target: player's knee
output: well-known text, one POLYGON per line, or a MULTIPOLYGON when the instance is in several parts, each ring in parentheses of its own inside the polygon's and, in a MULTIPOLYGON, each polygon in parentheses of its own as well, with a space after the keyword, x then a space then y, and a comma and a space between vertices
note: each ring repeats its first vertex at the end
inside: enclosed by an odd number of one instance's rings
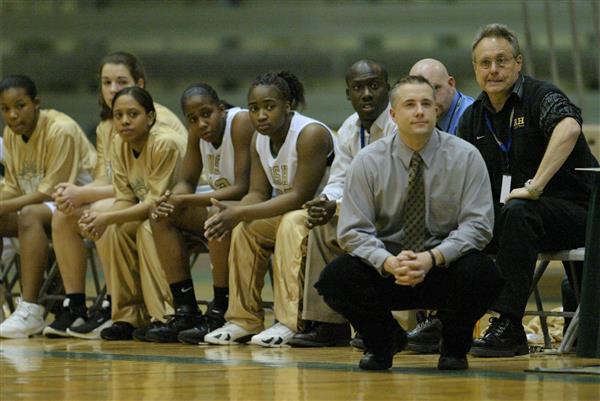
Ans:
POLYGON ((20 211, 18 221, 19 227, 19 231, 30 229, 34 227, 42 226, 43 227, 46 220, 50 221, 51 217, 51 213, 49 209, 45 205, 41 204, 37 204, 33 205, 28 205, 24 207, 20 211))

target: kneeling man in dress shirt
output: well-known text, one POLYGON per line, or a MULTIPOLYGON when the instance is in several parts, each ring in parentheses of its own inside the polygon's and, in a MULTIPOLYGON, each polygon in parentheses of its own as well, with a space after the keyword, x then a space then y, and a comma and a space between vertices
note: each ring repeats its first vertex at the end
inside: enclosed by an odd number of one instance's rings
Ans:
POLYGON ((383 138, 361 151, 352 162, 346 181, 338 226, 338 239, 345 253, 327 266, 315 286, 328 305, 341 314, 363 335, 366 351, 359 364, 360 369, 382 370, 391 368, 394 355, 406 346, 406 333, 392 316, 391 310, 424 309, 439 309, 443 327, 439 369, 468 369, 466 355, 471 345, 473 327, 495 299, 503 284, 494 262, 480 251, 491 241, 494 215, 491 188, 484 161, 477 149, 465 141, 436 129, 436 106, 434 89, 426 79, 420 76, 408 76, 398 81, 390 93, 391 115, 398 127, 398 134, 383 138))

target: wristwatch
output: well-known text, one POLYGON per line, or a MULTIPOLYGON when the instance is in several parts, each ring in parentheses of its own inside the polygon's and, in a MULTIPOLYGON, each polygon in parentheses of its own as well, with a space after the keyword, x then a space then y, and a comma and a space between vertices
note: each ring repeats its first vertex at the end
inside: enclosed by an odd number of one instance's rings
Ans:
POLYGON ((528 179, 525 183, 524 186, 527 191, 535 198, 533 199, 537 199, 542 195, 543 191, 539 189, 532 185, 532 179, 528 179))

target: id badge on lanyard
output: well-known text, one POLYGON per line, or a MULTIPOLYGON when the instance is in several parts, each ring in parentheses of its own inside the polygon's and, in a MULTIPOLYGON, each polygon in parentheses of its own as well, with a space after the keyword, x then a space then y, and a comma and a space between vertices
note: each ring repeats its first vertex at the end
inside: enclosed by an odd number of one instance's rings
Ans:
POLYGON ((492 134, 501 151, 504 164, 504 169, 501 186, 501 191, 499 201, 500 203, 504 204, 511 190, 511 182, 512 178, 510 174, 509 154, 512 143, 512 122, 514 114, 514 107, 513 107, 510 114, 509 121, 509 134, 506 143, 501 142, 486 111, 484 109, 484 116, 487 127, 492 134))

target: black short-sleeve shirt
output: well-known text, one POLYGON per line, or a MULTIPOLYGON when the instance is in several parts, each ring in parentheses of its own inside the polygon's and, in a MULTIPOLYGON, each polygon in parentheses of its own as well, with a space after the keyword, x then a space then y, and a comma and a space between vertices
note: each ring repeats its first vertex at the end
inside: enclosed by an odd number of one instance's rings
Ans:
MULTIPOLYGON (((462 115, 458 131, 458 136, 468 141, 478 148, 484 158, 490 177, 495 203, 499 200, 503 173, 512 175, 511 189, 523 187, 526 180, 533 178, 541 162, 554 128, 563 118, 572 117, 582 125, 580 109, 569 101, 568 97, 552 84, 525 76, 520 76, 502 110, 496 113, 484 91, 462 115), (502 151, 498 141, 506 145, 510 136, 513 141, 507 154, 502 151), (488 127, 486 116, 495 132, 495 136, 488 127)), ((588 204, 591 187, 591 178, 588 174, 573 170, 579 167, 594 167, 598 165, 582 133, 579 137, 573 150, 565 162, 545 187, 543 196, 551 196, 570 200, 583 205, 588 204)))

